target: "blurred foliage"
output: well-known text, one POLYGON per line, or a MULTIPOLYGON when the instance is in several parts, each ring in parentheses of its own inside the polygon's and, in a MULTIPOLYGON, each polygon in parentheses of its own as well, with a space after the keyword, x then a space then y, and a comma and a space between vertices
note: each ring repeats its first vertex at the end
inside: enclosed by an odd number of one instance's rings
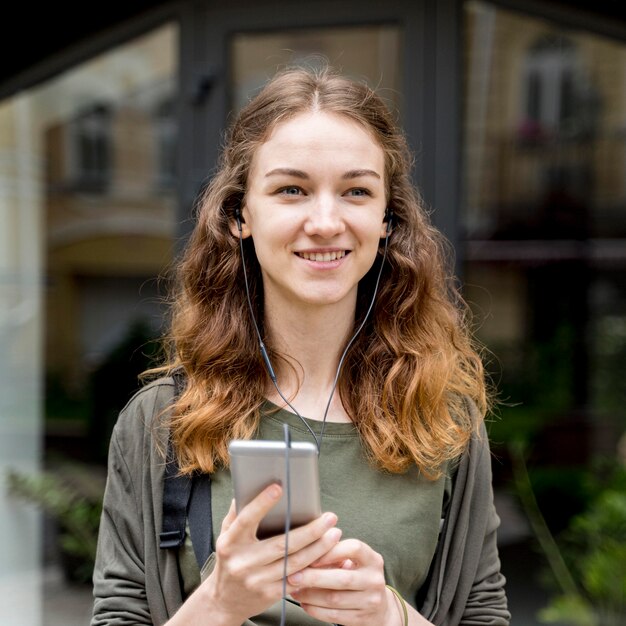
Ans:
POLYGON ((626 353, 626 317, 618 316, 606 316, 597 321, 594 330, 594 340, 595 352, 593 356, 592 371, 592 392, 595 408, 600 411, 620 415, 622 419, 622 428, 626 430, 626 415, 623 410, 626 405, 626 353))
POLYGON ((540 612, 539 619, 546 623, 558 623, 576 626, 622 626, 626 621, 626 467, 617 460, 606 460, 597 463, 584 479, 590 500, 585 510, 572 518, 564 532, 555 540, 546 523, 536 499, 524 457, 524 444, 517 443, 511 448, 516 488, 537 539, 547 559, 559 590, 546 608, 540 612))
POLYGON ((489 425, 490 440, 497 444, 520 440, 526 442, 533 442, 545 427, 571 409, 575 402, 575 393, 573 388, 576 335, 572 324, 563 319, 551 337, 541 341, 537 340, 518 345, 505 344, 489 346, 492 353, 499 356, 487 359, 486 368, 494 387, 498 389, 495 419, 489 425))
MULTIPOLYGON (((138 319, 129 326, 125 334, 96 367, 86 375, 86 382, 77 389, 68 389, 68 384, 59 373, 49 372, 46 379, 45 406, 46 419, 52 421, 84 422, 88 440, 82 450, 81 457, 105 465, 111 432, 121 410, 140 386, 139 375, 146 370, 156 365, 162 358, 161 343, 146 320, 138 319)), ((63 453, 67 454, 67 450, 63 449, 63 453)))
POLYGON ((582 466, 554 466, 543 465, 528 469, 529 477, 538 505, 552 532, 559 532, 566 528, 572 516, 584 510, 593 496, 593 490, 589 484, 589 469, 582 466))
POLYGON ((49 372, 46 377, 45 392, 45 416, 47 420, 53 420, 57 419, 68 420, 87 420, 89 416, 89 410, 90 408, 88 399, 84 397, 84 394, 70 393, 63 383, 59 374, 55 372, 49 372))
POLYGON ((8 491, 12 495, 35 505, 57 522, 59 530, 60 548, 70 569, 65 572, 69 580, 76 582, 90 582, 95 560, 99 523, 102 510, 102 500, 104 489, 104 480, 93 474, 92 468, 73 462, 65 462, 56 469, 45 471, 38 474, 26 474, 10 469, 6 476, 8 491))
POLYGON ((595 480, 596 496, 586 510, 572 519, 567 529, 560 538, 564 558, 581 588, 578 597, 565 594, 558 595, 541 615, 545 622, 563 621, 568 612, 578 608, 577 618, 586 614, 587 622, 573 622, 591 626, 616 626, 626 624, 626 467, 617 465, 608 479, 595 480), (581 603, 586 609, 581 611, 581 603))
POLYGON ((63 385, 61 377, 50 374, 46 382, 46 418, 52 420, 85 421, 87 428, 87 439, 80 442, 80 451, 67 447, 63 441, 46 450, 46 459, 51 468, 36 475, 29 475, 10 470, 7 476, 8 487, 12 494, 34 504, 57 522, 61 560, 67 579, 77 582, 87 582, 91 580, 95 557, 105 480, 105 467, 111 433, 120 411, 140 386, 139 375, 157 362, 161 355, 160 344, 155 338, 154 332, 146 321, 138 320, 129 326, 127 333, 88 376, 87 383, 79 390, 69 390, 63 385), (75 460, 67 460, 68 456, 88 459, 89 464, 75 460), (54 458, 55 450, 64 456, 60 461, 54 458))
MULTIPOLYGON (((576 357, 581 339, 571 322, 563 318, 548 338, 511 344, 490 342, 491 359, 487 354, 486 367, 493 384, 498 390, 496 413, 489 425, 491 441, 498 445, 520 440, 530 444, 538 438, 546 427, 567 415, 578 405, 575 371, 576 357)), ((585 364, 589 389, 588 399, 583 404, 595 417, 613 422, 617 430, 626 431, 626 320, 625 316, 602 316, 591 327, 589 362, 585 364)))
POLYGON ((156 365, 162 357, 161 342, 155 338, 154 333, 145 321, 139 320, 130 326, 126 335, 111 351, 91 376, 90 391, 90 421, 91 459, 105 464, 111 434, 119 413, 140 386, 139 375, 147 369, 156 365))

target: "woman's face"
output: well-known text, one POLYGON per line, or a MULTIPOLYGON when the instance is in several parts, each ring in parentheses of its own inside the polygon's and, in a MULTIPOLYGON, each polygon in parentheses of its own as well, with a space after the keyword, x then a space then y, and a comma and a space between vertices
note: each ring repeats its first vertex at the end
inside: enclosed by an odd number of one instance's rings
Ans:
POLYGON ((302 113, 276 127, 267 141, 259 146, 252 159, 243 211, 243 237, 251 236, 262 273, 266 306, 311 307, 342 303, 354 310, 358 283, 371 267, 375 259, 381 238, 385 237, 386 225, 383 221, 386 207, 383 150, 365 129, 347 117, 325 112, 302 113))

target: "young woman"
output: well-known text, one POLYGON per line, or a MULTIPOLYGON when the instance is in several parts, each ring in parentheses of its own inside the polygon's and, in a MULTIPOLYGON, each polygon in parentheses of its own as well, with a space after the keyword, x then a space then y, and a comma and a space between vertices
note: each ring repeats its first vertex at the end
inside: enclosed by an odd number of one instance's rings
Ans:
POLYGON ((289 69, 277 75, 239 114, 228 136, 219 168, 199 206, 197 223, 181 263, 171 330, 171 357, 165 376, 141 389, 122 412, 113 435, 94 583, 94 625, 149 624, 227 626, 280 624, 283 589, 285 535, 257 540, 256 527, 282 494, 280 486, 271 485, 237 515, 233 506, 227 445, 234 438, 281 439, 286 422, 294 440, 321 440, 319 460, 323 516, 288 533, 287 624, 302 626, 326 623, 345 625, 508 624, 509 617, 496 544, 497 516, 493 506, 489 451, 483 424, 486 396, 482 365, 471 341, 464 308, 445 267, 443 239, 430 223, 410 177, 410 157, 404 137, 380 98, 366 86, 330 72, 289 69), (211 474, 210 499, 214 550, 205 563, 197 564, 189 533, 176 549, 160 548, 167 446, 182 477, 211 474), (183 382, 177 395, 171 373, 183 382), (259 349, 260 333, 267 357, 259 349))

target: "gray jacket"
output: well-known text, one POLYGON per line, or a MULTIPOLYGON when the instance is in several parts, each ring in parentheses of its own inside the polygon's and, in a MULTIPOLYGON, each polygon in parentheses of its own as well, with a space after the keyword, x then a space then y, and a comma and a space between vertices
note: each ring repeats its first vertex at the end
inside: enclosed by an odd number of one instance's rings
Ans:
MULTIPOLYGON (((167 441, 167 429, 162 426, 175 391, 172 378, 163 378, 141 389, 121 412, 110 442, 108 478, 100 527, 94 581, 94 610, 91 626, 112 626, 161 625, 173 616, 183 602, 176 551, 159 549, 159 539, 162 523, 162 504, 164 469, 163 451, 167 441)), ((432 576, 420 612, 437 626, 476 625, 507 626, 510 620, 496 543, 496 532, 499 522, 493 504, 490 457, 486 433, 473 439, 457 470, 449 509, 433 564, 432 576)))

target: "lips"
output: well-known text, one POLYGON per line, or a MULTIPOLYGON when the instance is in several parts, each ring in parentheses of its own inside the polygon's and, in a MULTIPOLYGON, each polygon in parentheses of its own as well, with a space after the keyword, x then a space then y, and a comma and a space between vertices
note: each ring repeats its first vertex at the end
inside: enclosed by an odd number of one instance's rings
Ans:
POLYGON ((348 251, 344 250, 338 250, 340 251, 310 252, 296 252, 297 256, 306 260, 314 261, 319 262, 328 262, 337 260, 345 257, 348 251))

